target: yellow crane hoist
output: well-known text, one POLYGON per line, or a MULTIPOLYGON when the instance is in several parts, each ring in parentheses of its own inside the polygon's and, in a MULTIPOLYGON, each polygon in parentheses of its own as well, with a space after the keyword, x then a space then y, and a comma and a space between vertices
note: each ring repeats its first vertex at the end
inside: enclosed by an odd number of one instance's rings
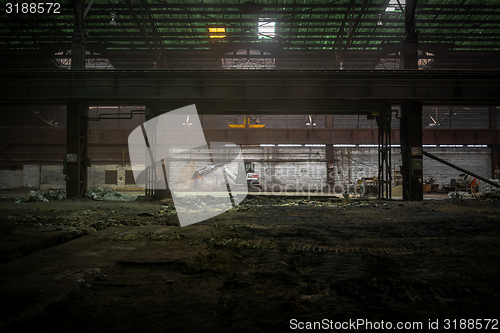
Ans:
POLYGON ((264 128, 265 126, 266 125, 252 124, 251 126, 250 122, 250 118, 249 117, 245 117, 244 119, 244 123, 243 125, 239 124, 229 124, 228 127, 231 128, 264 128))

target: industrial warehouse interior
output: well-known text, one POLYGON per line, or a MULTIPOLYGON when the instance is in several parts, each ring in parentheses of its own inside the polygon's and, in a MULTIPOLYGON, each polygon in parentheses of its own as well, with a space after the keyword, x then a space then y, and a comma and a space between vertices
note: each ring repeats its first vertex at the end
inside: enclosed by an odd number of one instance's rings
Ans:
POLYGON ((55 2, 8 0, 1 2, 0 29, 0 332, 290 332, 487 331, 500 330, 500 0, 59 0, 55 2))

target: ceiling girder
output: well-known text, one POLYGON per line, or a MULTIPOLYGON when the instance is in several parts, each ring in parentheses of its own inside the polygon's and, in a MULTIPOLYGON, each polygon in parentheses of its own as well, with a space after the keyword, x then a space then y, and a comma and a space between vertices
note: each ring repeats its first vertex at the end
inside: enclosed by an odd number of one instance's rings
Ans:
POLYGON ((24 71, 0 72, 0 100, 4 103, 37 103, 62 101, 77 99, 83 102, 89 102, 136 103, 163 103, 172 109, 195 103, 201 112, 227 114, 240 113, 283 114, 307 112, 313 110, 317 113, 328 113, 332 111, 354 110, 370 112, 377 103, 401 103, 407 101, 418 101, 435 104, 481 104, 494 105, 500 103, 500 71, 436 71, 430 70, 366 71, 238 71, 238 76, 232 71, 163 71, 159 70, 137 71, 24 71))

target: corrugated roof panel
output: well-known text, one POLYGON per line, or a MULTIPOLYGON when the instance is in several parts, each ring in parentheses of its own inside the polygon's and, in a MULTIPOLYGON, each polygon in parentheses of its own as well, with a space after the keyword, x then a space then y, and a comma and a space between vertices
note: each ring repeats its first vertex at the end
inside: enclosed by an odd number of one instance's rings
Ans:
MULTIPOLYGON (((386 45, 401 44, 404 33, 404 14, 398 11, 386 12, 387 0, 372 0, 364 9, 361 1, 356 1, 355 6, 351 8, 351 0, 334 1, 326 0, 255 0, 251 2, 244 0, 148 0, 136 1, 131 9, 123 2, 113 4, 106 0, 95 0, 85 21, 89 34, 87 41, 87 49, 115 49, 120 45, 124 51, 135 49, 140 45, 149 48, 191 48, 195 45, 203 48, 230 43, 262 43, 258 38, 259 19, 267 18, 275 22, 275 36, 266 40, 274 45, 287 41, 280 47, 287 50, 301 46, 303 50, 321 50, 353 45, 367 49, 372 45, 380 45, 383 49, 386 45), (208 29, 209 25, 220 25, 226 28, 227 36, 216 41, 209 40, 208 29), (111 10, 117 12, 116 27, 108 26, 111 10), (376 26, 379 15, 383 26, 376 26)), ((445 48, 454 45, 453 49, 474 51, 497 50, 500 33, 500 0, 491 1, 468 0, 457 5, 457 1, 420 0, 418 4, 416 22, 420 34, 419 41, 422 48, 442 41, 445 48)), ((27 49, 49 47, 58 42, 63 50, 71 47, 73 21, 70 0, 61 0, 64 9, 61 15, 46 17, 31 15, 10 15, 0 14, 0 51, 21 47, 27 49)))

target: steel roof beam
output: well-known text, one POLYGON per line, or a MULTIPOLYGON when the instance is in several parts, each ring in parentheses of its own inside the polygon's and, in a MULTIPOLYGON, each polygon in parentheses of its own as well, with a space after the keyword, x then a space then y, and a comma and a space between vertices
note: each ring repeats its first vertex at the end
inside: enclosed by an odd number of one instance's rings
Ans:
MULTIPOLYGON (((238 9, 239 4, 225 4, 221 3, 207 4, 203 3, 195 4, 167 3, 147 3, 147 8, 165 8, 166 5, 170 8, 183 8, 187 9, 196 8, 219 8, 223 9, 234 8, 234 12, 242 13, 242 11, 238 9)), ((326 2, 328 3, 318 4, 302 4, 294 3, 296 4, 289 3, 273 4, 271 3, 263 5, 266 8, 276 8, 280 10, 276 12, 285 11, 281 8, 305 9, 326 8, 326 9, 335 8, 347 8, 346 4, 326 2)), ((465 11, 476 9, 497 9, 498 7, 494 4, 435 4, 420 3, 422 4, 418 5, 422 8, 434 8, 438 10, 447 9, 455 9, 465 11)), ((369 8, 386 9, 388 1, 387 3, 374 3, 370 4, 369 8)), ((102 8, 104 9, 109 8, 109 5, 95 3, 92 8, 102 8)), ((120 8, 119 3, 114 7, 120 8)))
MULTIPOLYGON (((371 47, 381 47, 381 44, 370 44, 374 39, 352 36, 350 40, 344 41, 343 40, 344 50, 351 46, 351 42, 364 42, 364 44, 357 44, 353 46, 357 47, 360 45, 368 45, 371 47)), ((300 46, 300 44, 294 45, 294 42, 327 42, 329 41, 333 43, 337 38, 336 36, 331 36, 328 38, 314 38, 310 37, 304 38, 294 38, 289 41, 288 45, 293 46, 300 46)), ((182 42, 187 41, 206 42, 210 42, 214 41, 208 37, 198 38, 161 37, 163 41, 173 41, 182 42)), ((92 42, 104 42, 109 41, 109 38, 113 38, 114 41, 121 42, 132 42, 137 40, 132 37, 116 36, 103 37, 98 38, 94 38, 92 42)), ((49 37, 45 38, 41 36, 35 39, 39 42, 58 43, 63 43, 69 39, 63 37, 59 38, 49 37)), ((457 41, 472 42, 476 40, 473 38, 463 37, 458 36, 450 38, 450 41, 457 41)), ((376 41, 383 42, 394 42, 396 36, 389 36, 385 37, 377 37, 376 41)), ((438 37, 421 37, 419 34, 419 40, 424 41, 443 41, 443 39, 438 37)), ((500 36, 495 36, 495 38, 489 38, 482 41, 484 43, 498 43, 500 40, 500 36)), ((257 41, 257 37, 238 37, 237 40, 250 42, 253 41, 257 41)), ((10 38, 4 38, 3 40, 10 42, 15 42, 17 38, 14 37, 10 38)), ((147 43, 149 49, 154 50, 153 46, 147 43)), ((492 47, 499 48, 498 44, 493 44, 492 47)), ((326 46, 328 45, 318 43, 317 46, 326 46)), ((459 45, 455 45, 455 47, 462 47, 459 45)), ((403 38, 403 35, 397 37, 403 38)), ((478 45, 482 47, 486 45, 478 45)), ((70 37, 71 33, 67 36, 70 37)), ((172 46, 170 43, 168 46, 172 46)), ((467 47, 472 47, 468 45, 467 47)))
POLYGON ((227 114, 248 112, 251 107, 259 114, 282 113, 306 113, 313 109, 318 113, 328 113, 332 110, 340 110, 353 103, 360 111, 377 101, 396 103, 413 100, 436 104, 500 104, 500 71, 422 71, 416 70, 406 71, 238 71, 237 76, 234 71, 8 71, 0 72, 0 100, 5 103, 11 102, 41 103, 80 99, 88 101, 109 101, 116 103, 167 101, 172 105, 181 106, 194 103, 202 107, 202 112, 227 114))
MULTIPOLYGON (((478 32, 470 33, 466 32, 448 33, 427 33, 420 30, 419 35, 420 38, 430 38, 435 39, 443 37, 456 37, 472 39, 481 38, 487 41, 489 37, 500 37, 500 32, 478 32)), ((386 37, 404 37, 404 31, 401 29, 396 29, 400 31, 389 31, 383 32, 379 31, 373 32, 356 30, 356 36, 364 36, 371 37, 367 40, 373 40, 373 38, 386 37)), ((209 32, 178 32, 170 31, 168 32, 158 32, 158 37, 176 37, 183 36, 190 37, 209 38, 209 32)), ((107 32, 92 32, 92 37, 103 37, 112 38, 115 36, 141 37, 143 35, 139 32, 117 31, 111 31, 107 32)), ((317 35, 336 37, 339 31, 327 32, 317 32, 309 31, 307 32, 286 32, 286 36, 319 36, 317 35)), ((18 33, 18 36, 24 36, 45 37, 49 38, 65 36, 71 36, 71 32, 63 33, 65 32, 31 33, 28 32, 24 33, 18 33)), ((255 33, 249 32, 227 32, 226 36, 255 36, 255 33)), ((10 37, 5 37, 1 40, 16 40, 14 36, 10 37)), ((276 34, 279 36, 284 34, 276 34)))
MULTIPOLYGON (((179 19, 171 18, 167 19, 163 18, 155 18, 155 22, 158 23, 157 28, 162 28, 161 23, 166 23, 165 28, 173 28, 169 23, 209 23, 216 24, 222 22, 255 23, 259 21, 255 18, 223 19, 214 18, 184 19, 179 19)), ((306 28, 308 23, 328 23, 331 28, 335 27, 331 22, 342 22, 343 18, 326 18, 322 19, 316 18, 292 19, 282 18, 277 18, 272 21, 278 23, 304 23, 306 28)), ((419 18, 419 24, 423 25, 445 23, 452 23, 461 24, 456 28, 460 28, 462 24, 458 19, 441 19, 419 18)), ((110 21, 107 19, 88 18, 85 22, 89 26, 93 24, 100 24, 95 28, 105 28, 110 21)), ((500 20, 469 19, 466 24, 497 24, 500 20)), ((401 27, 393 27, 396 28, 402 28, 404 22, 403 18, 385 18, 383 22, 390 23, 400 23, 401 27)), ((33 24, 33 20, 29 18, 22 18, 18 20, 18 23, 27 25, 33 24)), ((362 18, 360 22, 372 24, 375 24, 376 19, 372 18, 362 18)), ((73 20, 69 18, 59 19, 56 21, 63 24, 70 24, 73 20)), ((120 22, 125 23, 135 23, 134 18, 120 18, 120 22)), ((484 27, 488 29, 496 29, 493 27, 484 27)), ((205 28, 202 26, 196 26, 195 28, 205 28)), ((249 28, 247 26, 240 27, 243 29, 249 28)), ((192 25, 188 27, 193 28, 192 25)))

